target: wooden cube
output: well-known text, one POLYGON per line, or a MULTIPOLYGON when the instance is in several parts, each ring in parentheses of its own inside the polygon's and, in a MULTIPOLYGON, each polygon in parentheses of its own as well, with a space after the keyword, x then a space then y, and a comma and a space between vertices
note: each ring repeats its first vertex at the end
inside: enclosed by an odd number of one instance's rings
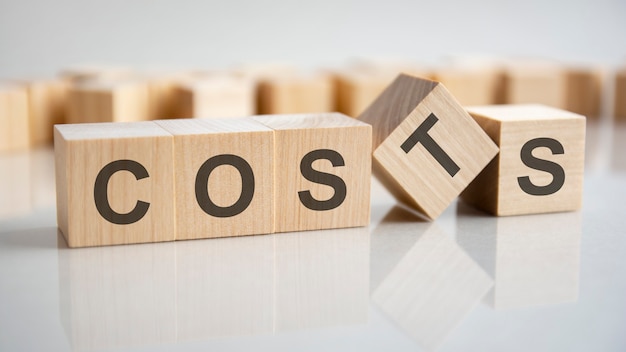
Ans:
POLYGON ((459 104, 441 83, 401 74, 358 119, 372 125, 374 130, 373 141, 374 174, 399 201, 423 213, 431 219, 437 218, 497 153, 497 147, 459 104))
POLYGON ((497 105, 493 106, 471 107, 466 109, 500 148, 500 153, 470 185, 462 196, 465 201, 481 209, 496 215, 513 215, 577 210, 581 208, 584 164, 585 130, 585 117, 577 114, 541 105, 497 105))
POLYGON ((433 73, 433 79, 442 83, 449 91, 463 106, 470 105, 487 105, 496 103, 497 95, 497 86, 500 75, 500 71, 492 69, 473 67, 446 67, 440 68, 433 73))
POLYGON ((171 119, 179 117, 181 115, 179 111, 180 107, 179 100, 179 85, 189 79, 194 74, 190 72, 180 72, 162 73, 158 72, 144 75, 143 79, 146 81, 148 90, 149 114, 151 119, 171 119))
POLYGON ((173 136, 153 122, 137 122, 133 123, 113 123, 62 125, 55 126, 55 156, 58 224, 70 247, 78 247, 149 242, 170 241, 175 239, 174 172, 173 136))
POLYGON ((62 69, 59 75, 61 78, 73 84, 96 80, 127 80, 136 77, 136 72, 131 68, 123 66, 119 66, 97 63, 87 63, 85 64, 80 64, 67 67, 62 69))
POLYGON ((336 105, 336 110, 349 116, 354 117, 359 116, 394 79, 395 74, 358 71, 347 71, 338 73, 335 77, 336 105))
POLYGON ((245 117, 255 114, 256 95, 255 81, 249 78, 223 74, 214 74, 183 82, 178 85, 177 95, 178 97, 178 111, 176 117, 183 118, 191 118, 195 117, 208 118, 245 117))
POLYGON ((368 226, 370 213, 371 145, 371 126, 338 113, 325 114, 273 115, 259 116, 254 119, 275 130, 274 169, 275 185, 275 232, 281 232, 361 226, 368 226))
POLYGON ((69 91, 68 102, 68 110, 67 123, 98 122, 126 122, 143 121, 152 119, 150 112, 148 84, 140 79, 130 81, 90 81, 72 86, 69 91))
POLYGON ((258 87, 258 114, 264 114, 318 113, 329 112, 334 110, 334 99, 333 84, 331 76, 322 73, 307 75, 288 75, 266 78, 261 80, 258 87))
MULTIPOLYGON (((565 78, 566 82, 566 94, 565 109, 569 111, 583 115, 589 118, 599 118, 601 111, 601 100, 603 83, 602 80, 603 76, 601 70, 588 67, 572 67, 567 69, 565 78)), ((477 105, 489 105, 487 104, 474 104, 477 105)))
POLYGON ((539 62, 521 62, 507 65, 504 69, 501 86, 502 92, 502 100, 496 103, 517 104, 542 104, 558 108, 566 108, 566 74, 564 68, 556 64, 539 62))
POLYGON ((615 79, 614 112, 615 119, 619 121, 626 121, 626 67, 616 73, 615 79))
POLYGON ((30 145, 30 126, 28 113, 28 96, 26 91, 23 87, 12 84, 0 84, 0 152, 23 150, 27 149, 30 145))
POLYGON ((175 159, 176 199, 177 240, 261 234, 271 233, 273 229, 274 211, 273 157, 274 151, 274 132, 269 128, 249 118, 240 119, 194 119, 164 120, 155 122, 174 136, 175 159))
POLYGON ((26 88, 28 95, 31 145, 38 146, 52 145, 53 139, 53 126, 65 122, 67 98, 67 93, 69 86, 66 81, 59 79, 42 79, 38 80, 30 80, 22 82, 26 88))

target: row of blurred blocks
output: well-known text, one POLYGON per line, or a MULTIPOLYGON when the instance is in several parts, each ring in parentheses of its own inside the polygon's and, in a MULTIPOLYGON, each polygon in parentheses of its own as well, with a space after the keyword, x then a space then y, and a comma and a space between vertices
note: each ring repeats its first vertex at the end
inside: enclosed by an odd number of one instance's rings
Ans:
POLYGON ((201 117, 240 117, 258 114, 278 114, 337 111, 353 117, 358 116, 400 72, 441 81, 463 105, 482 105, 506 103, 539 103, 568 110, 593 118, 603 114, 626 120, 626 67, 616 71, 613 79, 607 80, 609 70, 595 67, 571 67, 543 61, 524 61, 492 62, 488 64, 459 64, 430 69, 425 66, 411 63, 363 61, 352 64, 345 68, 304 73, 289 65, 275 64, 241 66, 227 71, 214 71, 186 70, 146 73, 126 68, 101 66, 80 66, 63 70, 57 79, 13 81, 0 85, 0 151, 25 149, 31 146, 49 145, 52 141, 52 125, 62 123, 137 121, 160 119, 201 117), (614 81, 613 112, 602 111, 603 99, 610 99, 605 85, 607 81, 614 81))

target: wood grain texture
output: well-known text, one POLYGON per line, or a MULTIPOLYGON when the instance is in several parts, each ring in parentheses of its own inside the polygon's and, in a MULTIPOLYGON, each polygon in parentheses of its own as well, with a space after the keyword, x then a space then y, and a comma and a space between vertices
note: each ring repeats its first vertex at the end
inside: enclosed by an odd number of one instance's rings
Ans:
POLYGON ((465 201, 481 209, 496 215, 514 215, 577 210, 582 206, 582 199, 585 135, 585 117, 577 114, 541 105, 521 105, 468 107, 467 110, 477 122, 500 148, 500 153, 470 185, 462 196, 465 201), (545 195, 532 195, 524 191, 518 182, 519 177, 529 177, 531 183, 537 186, 548 186, 554 179, 553 173, 529 167, 522 161, 521 150, 526 143, 537 138, 549 138, 558 141, 563 147, 564 153, 552 152, 548 147, 538 147, 533 149, 532 154, 535 158, 546 160, 559 165, 564 171, 564 182, 558 191, 545 195))
POLYGON ((188 119, 156 121, 156 123, 174 136, 175 164, 177 240, 263 234, 271 233, 273 229, 274 213, 274 186, 273 167, 274 145, 273 130, 249 118, 240 119, 188 119), (253 172, 252 184, 244 184, 244 178, 235 166, 227 164, 215 167, 207 176, 205 194, 219 207, 231 207, 245 196, 244 188, 253 187, 253 196, 243 211, 235 215, 220 217, 208 213, 200 207, 196 192, 196 180, 201 169, 208 160, 223 155, 233 155, 246 161, 253 172))
POLYGON ((68 95, 68 112, 67 123, 106 122, 125 122, 144 121, 152 119, 150 107, 150 96, 147 82, 143 80, 134 80, 126 81, 90 81, 74 85, 70 89, 68 95))
POLYGON ((28 95, 25 88, 14 84, 4 84, 0 83, 0 152, 7 152, 28 149, 31 142, 28 103, 28 95))
POLYGON ((177 117, 188 118, 218 118, 251 116, 255 113, 256 95, 255 81, 251 78, 225 74, 214 74, 187 81, 179 84, 177 90, 178 108, 177 117))
MULTIPOLYGON (((585 116, 588 118, 599 118, 601 111, 601 102, 603 83, 603 72, 599 69, 591 67, 568 67, 566 73, 566 94, 565 109, 585 116)), ((474 104, 477 105, 488 105, 486 104, 474 104)))
POLYGON ((370 207, 371 150, 371 126, 338 113, 325 114, 271 115, 253 117, 255 120, 273 129, 275 137, 274 167, 276 188, 275 195, 275 232, 281 232, 363 226, 369 225, 370 207), (313 181, 317 176, 305 176, 302 172, 303 167, 309 167, 321 174, 333 175, 335 182, 339 177, 345 185, 345 197, 341 203, 326 210, 315 210, 304 205, 299 192, 309 192, 310 197, 319 202, 328 202, 339 199, 337 182, 332 186, 313 181), (302 162, 304 157, 313 155, 320 150, 330 150, 333 155, 338 153, 343 160, 343 166, 328 159, 321 158, 310 163, 302 162))
POLYGON ((621 121, 626 121, 626 67, 616 73, 615 80, 614 106, 614 115, 616 120, 621 121))
POLYGON ((257 108, 259 114, 283 114, 306 113, 317 113, 330 112, 334 110, 334 91, 332 76, 322 73, 314 73, 309 75, 287 75, 265 78, 260 80, 258 88, 258 104, 257 108))
POLYGON ((67 81, 59 79, 24 80, 22 83, 26 88, 28 95, 31 145, 38 146, 52 145, 53 141, 53 125, 65 123, 67 99, 67 94, 69 86, 67 81))
POLYGON ((170 241, 175 239, 174 177, 173 136, 151 121, 150 122, 114 123, 63 125, 55 125, 55 162, 57 190, 57 222, 70 247, 78 247, 151 242, 170 241), (142 165, 148 173, 148 177, 138 179, 132 173, 123 170, 112 174, 107 187, 108 202, 112 211, 121 214, 129 213, 138 205, 138 201, 149 203, 147 211, 139 220, 128 224, 117 224, 105 219, 97 209, 94 195, 97 176, 105 166, 116 160, 132 160, 142 165))
POLYGON ((421 212, 432 220, 438 217, 445 209, 494 157, 497 152, 497 147, 451 95, 442 84, 401 74, 358 119, 372 124, 374 131, 374 174, 399 201, 421 212), (424 124, 432 120, 433 115, 437 121, 426 133, 436 143, 458 168, 453 174, 421 143, 417 143, 408 151, 402 148, 406 141, 424 124))

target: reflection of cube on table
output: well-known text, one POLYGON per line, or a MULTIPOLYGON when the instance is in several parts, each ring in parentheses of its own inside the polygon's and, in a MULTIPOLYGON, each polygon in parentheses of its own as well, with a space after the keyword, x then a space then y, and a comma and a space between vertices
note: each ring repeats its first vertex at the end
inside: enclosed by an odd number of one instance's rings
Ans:
POLYGON ((496 106, 470 107, 466 109, 500 148, 500 153, 470 185, 462 196, 465 201, 495 215, 512 215, 576 210, 581 207, 583 179, 585 135, 585 117, 577 114, 541 105, 498 105, 496 106))

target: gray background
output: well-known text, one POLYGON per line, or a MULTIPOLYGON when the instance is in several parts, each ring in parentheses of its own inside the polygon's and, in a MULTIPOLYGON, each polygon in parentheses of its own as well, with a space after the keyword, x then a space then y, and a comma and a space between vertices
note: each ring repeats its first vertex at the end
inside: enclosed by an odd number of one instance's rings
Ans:
POLYGON ((380 1, 320 0, 302 2, 281 0, 265 1, 186 1, 125 0, 83 1, 0 0, 0 77, 7 78, 26 75, 51 75, 65 65, 88 62, 117 64, 210 67, 226 67, 235 63, 272 61, 291 62, 304 67, 337 64, 354 57, 400 57, 428 62, 432 62, 446 55, 477 53, 484 54, 537 56, 564 60, 614 64, 626 60, 626 0, 555 0, 500 1, 494 0, 466 1, 453 0, 413 1, 392 0, 380 1))

